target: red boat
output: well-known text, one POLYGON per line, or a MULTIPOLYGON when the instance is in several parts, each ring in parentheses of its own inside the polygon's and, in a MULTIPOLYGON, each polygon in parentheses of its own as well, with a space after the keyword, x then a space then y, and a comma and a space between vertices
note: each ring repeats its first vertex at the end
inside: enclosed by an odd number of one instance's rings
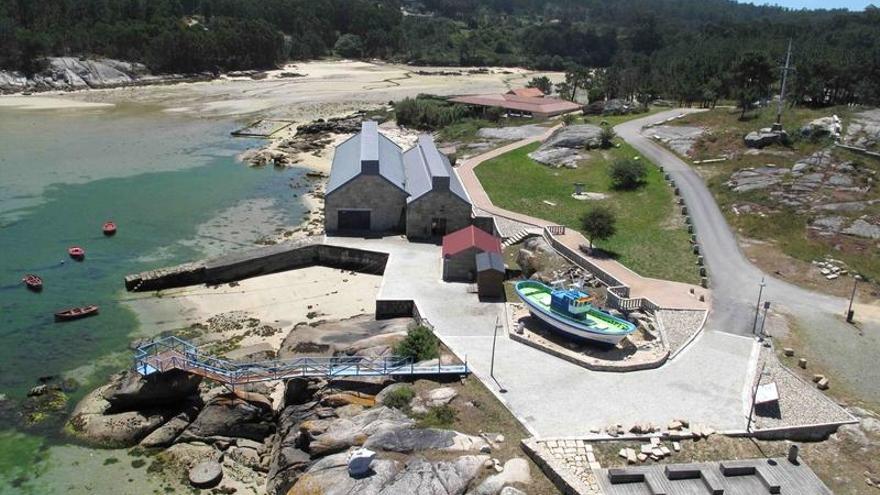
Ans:
POLYGON ((85 256, 85 252, 83 248, 77 246, 73 246, 68 249, 68 254, 69 252, 70 257, 78 261, 82 261, 85 256))
POLYGON ((95 304, 83 307, 71 308, 56 312, 55 317, 55 321, 68 321, 83 318, 90 316, 97 315, 99 308, 95 304))
POLYGON ((111 221, 108 221, 104 223, 103 227, 103 231, 104 235, 109 236, 111 236, 115 234, 117 230, 117 227, 115 223, 111 221))
POLYGON ((38 292, 42 290, 43 286, 43 281, 39 276, 31 274, 27 274, 21 281, 26 284, 27 288, 38 292))

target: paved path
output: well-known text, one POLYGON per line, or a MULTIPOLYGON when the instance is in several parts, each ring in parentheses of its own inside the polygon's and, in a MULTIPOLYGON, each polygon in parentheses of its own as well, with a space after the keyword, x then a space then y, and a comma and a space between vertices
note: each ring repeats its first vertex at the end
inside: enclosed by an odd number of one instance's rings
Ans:
POLYGON ((663 166, 675 181, 687 203, 709 273, 714 303, 705 328, 748 336, 752 331, 760 280, 765 276, 764 300, 770 300, 774 308, 795 317, 801 327, 800 338, 815 354, 813 358, 821 368, 830 372, 838 383, 842 382, 855 396, 880 406, 880 368, 876 364, 876 355, 880 350, 880 309, 866 305, 855 305, 860 328, 845 323, 842 319, 849 303, 845 299, 807 290, 766 274, 745 257, 716 202, 700 176, 675 154, 640 133, 644 126, 684 113, 699 111, 691 109, 680 109, 661 113, 615 126, 618 135, 656 164, 663 166))
MULTIPOLYGON (((667 308, 704 310, 708 308, 708 303, 699 301, 699 296, 709 299, 709 291, 695 285, 643 277, 613 259, 593 257, 585 254, 580 250, 580 246, 589 244, 588 240, 578 232, 572 229, 566 229, 565 234, 555 237, 564 245, 630 288, 630 298, 647 298, 659 306, 667 308)), ((542 219, 503 209, 494 205, 473 171, 478 165, 508 152, 546 139, 561 126, 555 126, 542 135, 524 139, 465 160, 457 168, 458 174, 472 201, 476 207, 493 215, 542 228, 555 224, 542 219)))
POLYGON ((674 360, 659 369, 627 373, 611 373, 591 371, 507 338, 503 327, 499 329, 496 342, 495 377, 508 392, 500 393, 498 384, 489 376, 495 318, 505 321, 505 304, 480 302, 476 295, 467 291, 468 284, 442 282, 441 248, 432 244, 410 243, 400 238, 367 239, 328 237, 326 243, 390 253, 378 299, 414 299, 421 315, 428 319, 446 345, 461 358, 466 358, 473 373, 508 406, 533 434, 542 437, 589 436, 591 427, 603 427, 615 421, 628 426, 638 421, 649 421, 664 425, 679 416, 723 430, 743 429, 745 425, 744 399, 748 372, 754 367, 752 352, 758 349, 752 339, 716 332, 703 334, 674 360))

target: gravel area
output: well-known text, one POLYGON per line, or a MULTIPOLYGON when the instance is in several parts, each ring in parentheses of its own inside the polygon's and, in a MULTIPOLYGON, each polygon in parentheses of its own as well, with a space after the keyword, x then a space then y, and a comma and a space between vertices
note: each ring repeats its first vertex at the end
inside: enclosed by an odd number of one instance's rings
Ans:
POLYGON ((779 394, 778 408, 762 406, 756 409, 753 418, 753 426, 757 429, 764 429, 848 421, 852 419, 848 413, 816 388, 815 384, 805 382, 778 361, 772 347, 762 347, 760 353, 754 385, 775 383, 779 394))
POLYGON ((690 341, 693 336, 701 329, 705 316, 705 311, 701 310, 658 310, 655 315, 662 331, 663 337, 666 341, 667 346, 671 355, 673 355, 686 344, 690 341))

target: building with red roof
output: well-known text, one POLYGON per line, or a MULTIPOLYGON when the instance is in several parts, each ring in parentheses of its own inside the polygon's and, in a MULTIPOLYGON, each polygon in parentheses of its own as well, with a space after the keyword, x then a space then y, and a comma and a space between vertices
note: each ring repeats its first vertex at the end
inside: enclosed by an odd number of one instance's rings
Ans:
POLYGON ((442 243, 443 269, 443 279, 450 281, 474 281, 477 273, 476 255, 482 253, 501 253, 501 240, 497 237, 471 225, 443 237, 442 243))
POLYGON ((545 96, 544 92, 537 88, 529 87, 524 88, 516 88, 512 89, 507 92, 508 95, 512 95, 526 97, 531 97, 542 98, 545 96))
POLYGON ((510 114, 543 118, 574 112, 581 109, 580 104, 555 98, 546 97, 524 96, 509 94, 491 94, 467 95, 450 98, 448 101, 467 105, 500 108, 510 114))

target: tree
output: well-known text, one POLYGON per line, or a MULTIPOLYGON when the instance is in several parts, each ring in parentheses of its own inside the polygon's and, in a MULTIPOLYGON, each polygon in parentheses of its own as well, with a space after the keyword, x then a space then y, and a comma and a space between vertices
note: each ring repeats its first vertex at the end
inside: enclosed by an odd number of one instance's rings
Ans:
POLYGON ((556 85, 556 89, 561 98, 571 101, 576 101, 577 94, 578 90, 584 90, 589 91, 592 85, 590 69, 582 67, 575 67, 570 69, 566 72, 564 81, 556 85))
POLYGON ((614 235, 616 231, 616 218, 613 212, 605 206, 597 206, 585 213, 581 218, 581 225, 590 242, 590 248, 592 251, 594 241, 606 240, 614 235))
POLYGON ((744 119, 746 112, 754 107, 756 101, 768 95, 770 85, 774 78, 772 66, 766 56, 762 53, 750 52, 744 55, 736 64, 733 71, 733 81, 736 98, 742 110, 740 120, 744 119))
POLYGON ((408 330, 406 337, 393 347, 395 356, 409 357, 416 361, 422 361, 439 357, 439 341, 432 331, 425 326, 419 325, 408 330))
POLYGON ((615 189, 630 190, 638 187, 643 184, 647 175, 647 169, 642 161, 636 160, 621 159, 614 162, 609 169, 609 176, 615 189))
POLYGON ((363 56, 364 50, 364 46, 363 41, 360 36, 352 34, 342 34, 337 40, 334 46, 334 52, 341 57, 352 58, 359 58, 363 56))
POLYGON ((526 85, 526 87, 531 88, 536 88, 541 90, 545 95, 551 93, 553 88, 552 82, 550 80, 547 76, 541 76, 539 77, 533 77, 526 85))

